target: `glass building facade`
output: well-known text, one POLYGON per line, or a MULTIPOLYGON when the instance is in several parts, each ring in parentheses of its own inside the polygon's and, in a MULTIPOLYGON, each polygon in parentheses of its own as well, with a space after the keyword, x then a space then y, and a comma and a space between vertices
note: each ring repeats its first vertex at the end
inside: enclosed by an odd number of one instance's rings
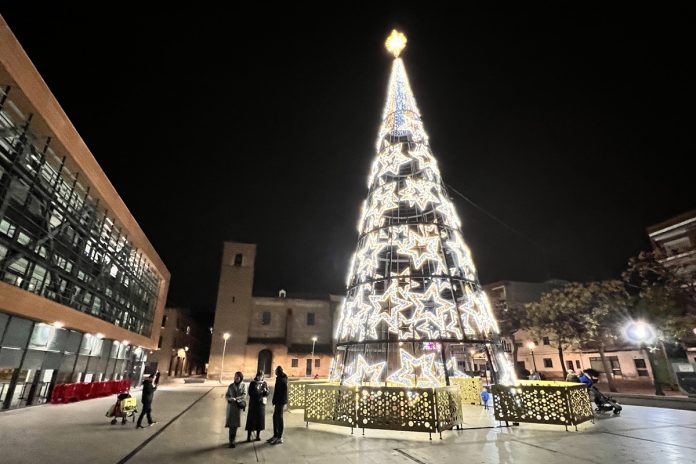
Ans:
POLYGON ((127 235, 105 208, 90 193, 90 188, 69 166, 65 156, 53 151, 50 138, 40 136, 32 131, 31 114, 23 114, 12 99, 12 87, 0 88, 0 280, 111 323, 134 333, 150 337, 161 279, 148 259, 133 246, 127 235))

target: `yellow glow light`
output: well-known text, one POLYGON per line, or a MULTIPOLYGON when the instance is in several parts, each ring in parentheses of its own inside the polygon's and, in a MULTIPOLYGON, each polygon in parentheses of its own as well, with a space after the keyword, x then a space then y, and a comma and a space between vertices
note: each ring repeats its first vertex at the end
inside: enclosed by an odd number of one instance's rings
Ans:
POLYGON ((393 54, 395 58, 398 58, 401 52, 405 47, 407 42, 407 38, 403 33, 399 32, 395 29, 393 29, 390 35, 385 42, 385 46, 389 52, 393 54))

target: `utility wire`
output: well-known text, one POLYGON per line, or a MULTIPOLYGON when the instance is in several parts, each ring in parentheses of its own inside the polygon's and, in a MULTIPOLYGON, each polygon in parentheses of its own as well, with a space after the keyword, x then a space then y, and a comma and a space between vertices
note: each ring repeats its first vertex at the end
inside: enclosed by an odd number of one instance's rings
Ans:
POLYGON ((533 240, 528 237, 483 208, 466 196, 450 185, 445 182, 445 186, 460 197, 473 206, 478 210, 503 227, 522 238, 536 247, 541 253, 543 258, 545 271, 547 278, 550 278, 547 258, 545 249, 533 240))

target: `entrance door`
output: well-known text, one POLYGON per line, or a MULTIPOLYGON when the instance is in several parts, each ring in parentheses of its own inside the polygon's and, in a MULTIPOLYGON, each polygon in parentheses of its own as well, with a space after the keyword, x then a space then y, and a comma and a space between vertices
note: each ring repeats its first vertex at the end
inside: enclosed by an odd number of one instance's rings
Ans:
POLYGON ((272 353, 269 349, 265 349, 260 351, 258 357, 258 371, 263 372, 265 376, 270 376, 272 368, 272 353))
POLYGON ((312 359, 307 359, 306 362, 306 375, 307 377, 311 377, 312 373, 312 359))

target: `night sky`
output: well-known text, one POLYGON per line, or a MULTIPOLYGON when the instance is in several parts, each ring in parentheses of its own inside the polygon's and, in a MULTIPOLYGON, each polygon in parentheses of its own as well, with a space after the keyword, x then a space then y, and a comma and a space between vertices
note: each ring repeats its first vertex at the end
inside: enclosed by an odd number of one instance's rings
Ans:
POLYGON ((115 3, 112 8, 45 5, 23 2, 3 2, 0 11, 172 274, 168 303, 209 313, 214 309, 223 239, 258 243, 255 293, 342 293, 349 260, 357 239, 356 227, 384 102, 390 61, 382 42, 394 26, 409 36, 404 61, 445 182, 517 231, 507 229, 451 192, 483 282, 555 278, 588 280, 618 276, 629 256, 649 247, 645 227, 695 208, 694 156, 693 23, 687 10, 652 8, 609 11, 605 7, 559 10, 506 10, 452 9, 421 1, 419 9, 405 9, 402 2, 380 8, 330 2, 322 9, 298 6, 283 9, 266 4, 256 10, 195 5, 175 12, 115 3))

